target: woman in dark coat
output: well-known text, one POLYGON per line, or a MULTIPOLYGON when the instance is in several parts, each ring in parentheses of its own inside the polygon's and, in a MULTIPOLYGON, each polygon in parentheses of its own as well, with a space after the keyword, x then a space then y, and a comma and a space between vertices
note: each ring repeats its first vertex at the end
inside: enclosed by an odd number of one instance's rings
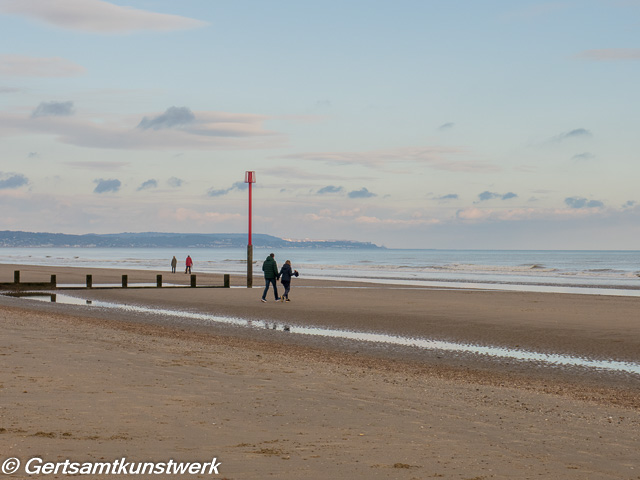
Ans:
POLYGON ((289 297, 290 285, 292 276, 298 277, 299 275, 298 271, 292 269, 290 260, 286 260, 285 264, 282 267, 280 273, 280 279, 285 289, 285 291, 281 298, 282 302, 286 301, 286 303, 290 301, 289 297))

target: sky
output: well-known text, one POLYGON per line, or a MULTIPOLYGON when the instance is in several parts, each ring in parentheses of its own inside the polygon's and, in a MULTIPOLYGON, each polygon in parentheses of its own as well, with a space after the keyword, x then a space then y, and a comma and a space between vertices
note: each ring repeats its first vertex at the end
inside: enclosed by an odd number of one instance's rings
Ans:
POLYGON ((285 238, 364 241, 391 248, 484 249, 640 249, 640 0, 521 1, 429 0, 123 0, 0 0, 0 229, 81 234, 135 232, 246 233, 248 198, 245 171, 253 171, 253 231, 285 238))

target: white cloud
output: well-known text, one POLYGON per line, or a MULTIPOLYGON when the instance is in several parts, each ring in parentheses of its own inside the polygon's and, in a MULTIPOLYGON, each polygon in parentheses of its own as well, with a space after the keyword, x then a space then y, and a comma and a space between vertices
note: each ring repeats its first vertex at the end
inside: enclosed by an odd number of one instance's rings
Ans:
POLYGON ((151 12, 113 4, 102 0, 57 0, 53 1, 35 0, 0 0, 0 12, 23 16, 41 21, 50 25, 65 29, 107 34, 141 31, 169 31, 199 28, 205 26, 206 22, 181 16, 151 12))
POLYGON ((540 220, 552 220, 578 218, 602 214, 601 209, 595 208, 571 208, 555 209, 533 208, 495 209, 483 209, 474 207, 470 207, 459 210, 456 214, 456 218, 463 221, 476 222, 509 221, 540 220))
POLYGON ((85 73, 85 68, 61 57, 35 57, 20 55, 5 54, 0 56, 0 75, 13 76, 36 77, 71 77, 81 75, 85 73))
POLYGON ((79 112, 73 116, 42 116, 31 118, 16 114, 0 112, 0 136, 19 134, 53 135, 61 142, 83 147, 113 149, 142 149, 155 150, 169 148, 207 149, 212 148, 270 148, 280 144, 283 138, 275 132, 264 129, 263 124, 268 117, 255 114, 239 114, 220 112, 194 112, 195 120, 187 125, 157 130, 136 128, 142 116, 127 118, 88 117, 79 112))
POLYGON ((355 222, 359 224, 380 225, 412 226, 423 225, 435 225, 441 222, 437 219, 423 219, 419 218, 403 219, 389 218, 383 219, 372 216, 361 216, 354 219, 355 222))
POLYGON ((128 162, 104 161, 70 161, 68 162, 64 162, 64 164, 74 168, 93 170, 107 171, 118 170, 131 164, 128 162))
POLYGON ((355 164, 375 168, 387 167, 393 164, 410 163, 424 164, 432 168, 440 170, 463 172, 496 172, 501 169, 494 165, 472 161, 451 160, 450 157, 467 153, 464 149, 449 147, 406 147, 396 149, 359 152, 332 152, 298 153, 274 158, 315 161, 339 165, 355 164))

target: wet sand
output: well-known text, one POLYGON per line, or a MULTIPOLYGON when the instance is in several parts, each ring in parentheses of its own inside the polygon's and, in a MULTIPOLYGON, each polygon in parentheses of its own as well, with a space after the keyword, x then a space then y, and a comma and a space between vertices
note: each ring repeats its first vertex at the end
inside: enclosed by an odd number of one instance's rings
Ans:
MULTIPOLYGON (((637 447, 640 442, 640 384, 639 376, 543 367, 502 360, 384 348, 356 343, 294 337, 279 328, 285 324, 360 330, 640 362, 640 298, 416 288, 326 282, 295 279, 289 304, 260 303, 261 288, 103 289, 64 292, 88 298, 245 318, 278 325, 278 330, 194 324, 158 317, 0 297, 0 317, 2 324, 0 393, 3 397, 0 451, 25 460, 36 453, 52 461, 104 459, 208 461, 217 456, 222 478, 568 478, 640 478, 637 447)), ((129 283, 155 283, 155 273, 163 273, 165 281, 188 283, 188 275, 177 273, 33 267, 0 266, 0 281, 12 281, 14 269, 21 270, 21 281, 48 281, 48 275, 56 274, 58 284, 83 283, 85 274, 93 273, 94 283, 119 283, 121 274, 129 274, 129 283)), ((199 284, 222 285, 222 276, 196 273, 199 284)), ((241 286, 245 280, 238 277, 231 284, 241 286)))

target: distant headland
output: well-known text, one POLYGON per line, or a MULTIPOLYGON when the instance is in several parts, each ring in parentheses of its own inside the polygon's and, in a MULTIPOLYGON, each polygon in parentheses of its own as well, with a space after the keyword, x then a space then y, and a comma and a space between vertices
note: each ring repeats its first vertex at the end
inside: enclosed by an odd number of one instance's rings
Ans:
MULTIPOLYGON (((53 247, 118 248, 226 248, 247 247, 247 234, 225 233, 214 234, 166 233, 155 232, 104 234, 89 234, 79 235, 55 233, 15 231, 0 231, 0 247, 53 247)), ((274 248, 324 248, 347 249, 382 249, 386 248, 368 242, 362 242, 343 240, 296 240, 284 239, 264 234, 252 234, 252 243, 255 247, 274 248)))

